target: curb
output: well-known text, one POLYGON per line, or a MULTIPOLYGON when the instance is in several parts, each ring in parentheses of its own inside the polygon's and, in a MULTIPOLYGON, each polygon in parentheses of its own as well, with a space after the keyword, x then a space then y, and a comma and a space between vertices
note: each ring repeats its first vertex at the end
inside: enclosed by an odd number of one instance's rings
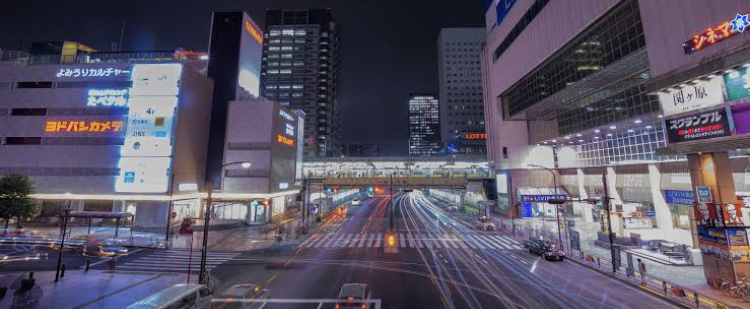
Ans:
POLYGON ((565 260, 575 263, 584 268, 590 270, 594 271, 609 278, 619 281, 630 288, 636 290, 643 292, 648 295, 650 295, 653 297, 657 297, 662 300, 682 308, 694 308, 665 297, 658 293, 650 289, 636 286, 629 282, 621 278, 612 275, 608 272, 598 269, 590 267, 585 263, 575 259, 567 258, 565 260))

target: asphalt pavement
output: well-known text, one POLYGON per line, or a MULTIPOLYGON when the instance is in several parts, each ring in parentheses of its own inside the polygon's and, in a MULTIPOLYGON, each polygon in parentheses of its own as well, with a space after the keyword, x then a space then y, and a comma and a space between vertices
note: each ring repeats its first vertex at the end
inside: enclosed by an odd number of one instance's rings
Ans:
MULTIPOLYGON (((212 269, 212 278, 217 285, 216 294, 234 284, 255 283, 268 290, 268 298, 258 306, 265 308, 333 308, 341 286, 346 283, 367 283, 371 288, 373 301, 369 308, 554 308, 675 308, 672 304, 632 287, 571 262, 550 262, 524 251, 516 240, 500 232, 479 231, 434 203, 419 191, 394 197, 395 211, 394 229, 399 236, 397 254, 385 254, 383 248, 388 227, 389 197, 372 198, 346 212, 334 213, 295 246, 273 250, 247 252, 227 260, 212 269)), ((219 303, 215 308, 225 307, 219 303)))

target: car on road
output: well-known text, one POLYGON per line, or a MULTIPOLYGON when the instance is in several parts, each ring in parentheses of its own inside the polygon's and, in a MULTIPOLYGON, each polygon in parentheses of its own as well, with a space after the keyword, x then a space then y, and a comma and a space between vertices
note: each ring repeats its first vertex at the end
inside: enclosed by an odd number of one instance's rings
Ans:
POLYGON ((117 255, 121 255, 129 253, 126 247, 116 245, 100 244, 86 244, 81 247, 80 251, 83 255, 88 256, 94 256, 113 257, 117 255))
POLYGON ((496 227, 493 221, 488 217, 484 216, 479 218, 478 218, 475 223, 475 227, 480 230, 485 231, 492 231, 496 230, 496 227))
POLYGON ((458 211, 458 207, 456 206, 451 206, 447 207, 447 210, 450 212, 456 212, 458 211))
POLYGON ((523 241, 523 247, 528 249, 529 253, 536 254, 542 256, 546 260, 555 260, 562 261, 565 257, 565 253, 561 250, 557 248, 551 243, 549 241, 536 239, 531 239, 523 241))
POLYGON ((233 300, 250 299, 260 299, 267 298, 269 291, 268 289, 263 289, 257 284, 252 284, 239 284, 232 286, 226 290, 217 297, 219 299, 226 299, 227 301, 223 302, 224 306, 215 306, 215 308, 223 308, 227 309, 240 308, 244 309, 257 308, 263 305, 260 303, 248 303, 236 302, 233 300))
POLYGON ((355 198, 351 201, 351 205, 354 206, 360 205, 362 200, 359 198, 355 198))
POLYGON ((36 249, 30 246, 0 246, 0 263, 3 263, 16 261, 20 261, 39 260, 47 257, 49 255, 46 253, 36 249))
POLYGON ((338 297, 339 301, 335 306, 334 309, 366 309, 374 307, 368 302, 363 302, 371 299, 371 294, 370 287, 364 283, 347 283, 342 286, 338 297))

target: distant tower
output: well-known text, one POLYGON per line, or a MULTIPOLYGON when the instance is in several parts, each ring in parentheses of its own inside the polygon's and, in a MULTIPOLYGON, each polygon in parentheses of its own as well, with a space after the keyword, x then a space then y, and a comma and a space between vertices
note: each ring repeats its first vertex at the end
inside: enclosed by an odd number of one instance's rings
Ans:
POLYGON ((417 157, 422 156, 433 156, 439 154, 441 149, 440 128, 439 105, 438 100, 434 94, 411 94, 409 101, 409 111, 408 115, 409 119, 409 155, 417 157))

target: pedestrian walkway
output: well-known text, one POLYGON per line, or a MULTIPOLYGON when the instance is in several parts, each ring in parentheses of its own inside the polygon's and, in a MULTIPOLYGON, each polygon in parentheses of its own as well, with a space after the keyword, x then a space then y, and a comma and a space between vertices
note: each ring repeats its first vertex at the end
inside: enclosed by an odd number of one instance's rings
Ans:
MULTIPOLYGON (((198 271, 200 267, 201 251, 197 250, 192 252, 186 250, 173 249, 156 251, 146 255, 134 258, 116 266, 115 270, 132 271, 165 272, 187 272, 189 268, 193 271, 198 271)), ((231 260, 240 254, 239 252, 213 252, 209 251, 207 255, 207 269, 212 269, 226 262, 231 260)))
MULTIPOLYGON (((414 249, 419 248, 440 249, 444 248, 463 249, 472 249, 489 250, 493 249, 506 250, 522 250, 520 243, 516 240, 508 236, 500 235, 473 233, 469 233, 457 235, 426 233, 414 233, 405 232, 398 233, 399 239, 399 246, 402 248, 410 248, 414 249)), ((299 245, 300 248, 379 248, 383 246, 384 238, 384 233, 318 233, 312 235, 299 245)))

